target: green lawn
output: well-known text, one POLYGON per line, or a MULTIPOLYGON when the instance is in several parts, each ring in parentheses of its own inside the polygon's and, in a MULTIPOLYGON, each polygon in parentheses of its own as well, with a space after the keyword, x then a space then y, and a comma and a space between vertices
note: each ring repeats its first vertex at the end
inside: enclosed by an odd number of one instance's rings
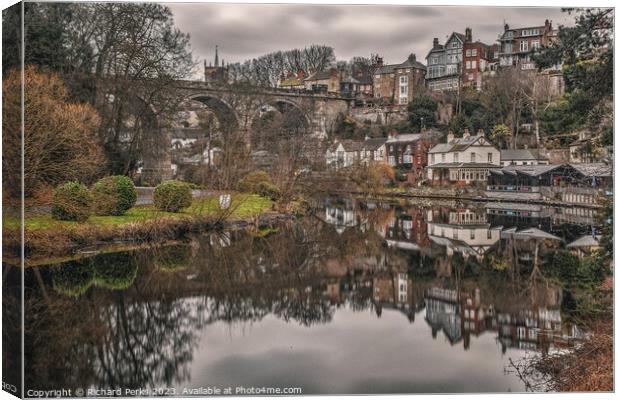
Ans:
MULTIPOLYGON (((55 220, 49 215, 44 215, 26 218, 24 227, 28 230, 40 230, 64 227, 64 228, 86 226, 96 227, 113 226, 151 220, 164 217, 169 218, 190 218, 194 216, 205 216, 216 215, 219 211, 219 196, 195 199, 191 206, 179 213, 174 213, 159 211, 151 205, 134 207, 121 216, 92 216, 83 222, 63 221, 55 220)), ((231 212, 228 217, 237 218, 244 218, 257 215, 270 209, 273 202, 269 199, 254 194, 234 194, 232 198, 231 212)), ((10 229, 17 229, 19 225, 19 218, 4 218, 3 223, 4 227, 10 229)))

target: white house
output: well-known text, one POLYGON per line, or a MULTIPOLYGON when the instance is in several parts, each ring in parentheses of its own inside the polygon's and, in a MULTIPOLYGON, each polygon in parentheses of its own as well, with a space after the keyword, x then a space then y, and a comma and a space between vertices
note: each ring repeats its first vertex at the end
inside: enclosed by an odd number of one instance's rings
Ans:
POLYGON ((386 146, 385 146, 387 139, 385 138, 368 138, 364 141, 362 149, 361 158, 364 161, 375 161, 377 162, 386 161, 386 146))
POLYGON ((429 152, 427 175, 432 184, 468 184, 479 181, 486 181, 489 171, 501 167, 500 160, 500 150, 485 138, 484 134, 481 130, 473 137, 466 128, 462 138, 455 138, 452 133, 448 133, 447 142, 435 145, 429 152))
POLYGON ((363 146, 363 142, 351 140, 339 140, 330 145, 326 151, 325 157, 327 166, 335 168, 342 168, 349 167, 360 161, 360 157, 363 146))
POLYGON ((502 166, 517 165, 546 165, 550 164, 549 159, 537 149, 502 149, 500 158, 502 166))

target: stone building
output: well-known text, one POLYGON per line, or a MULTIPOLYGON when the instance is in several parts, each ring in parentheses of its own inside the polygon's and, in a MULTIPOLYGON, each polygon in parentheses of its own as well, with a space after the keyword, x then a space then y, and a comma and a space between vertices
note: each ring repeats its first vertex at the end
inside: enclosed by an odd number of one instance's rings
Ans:
POLYGON ((379 63, 373 77, 374 97, 382 99, 392 104, 407 105, 413 98, 415 94, 423 90, 426 68, 423 64, 417 61, 415 54, 410 54, 406 61, 398 64, 383 65, 382 59, 379 59, 379 63))
POLYGON ((333 68, 327 71, 319 71, 312 74, 304 80, 305 90, 321 91, 325 91, 329 93, 340 93, 340 75, 337 69, 333 68))

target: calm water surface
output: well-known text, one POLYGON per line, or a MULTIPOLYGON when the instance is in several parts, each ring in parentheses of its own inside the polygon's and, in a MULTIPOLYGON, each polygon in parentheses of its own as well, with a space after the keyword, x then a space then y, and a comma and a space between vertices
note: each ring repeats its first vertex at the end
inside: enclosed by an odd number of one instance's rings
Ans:
MULTIPOLYGON (((563 252, 566 244, 594 230, 592 211, 498 204, 420 207, 332 200, 313 217, 279 226, 195 236, 180 244, 138 251, 100 254, 77 261, 26 270, 26 389, 85 388, 172 388, 181 395, 184 388, 243 386, 298 387, 305 393, 385 393, 522 391, 526 388, 509 364, 530 354, 570 348, 586 334, 565 317, 572 298, 553 277, 554 253, 563 252)), ((4 265, 5 310, 18 297, 19 270, 4 265)), ((5 370, 16 367, 15 361, 4 358, 5 370)))

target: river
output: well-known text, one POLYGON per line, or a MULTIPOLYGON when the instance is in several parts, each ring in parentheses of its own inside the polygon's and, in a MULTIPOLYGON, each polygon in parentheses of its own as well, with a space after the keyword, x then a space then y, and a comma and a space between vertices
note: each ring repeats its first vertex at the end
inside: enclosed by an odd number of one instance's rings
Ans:
MULTIPOLYGON (((592 211, 497 203, 406 205, 331 199, 312 216, 276 226, 196 235, 176 244, 126 252, 103 253, 56 265, 28 268, 25 272, 25 386, 29 390, 70 389, 158 389, 161 394, 188 394, 239 387, 300 388, 303 394, 517 392, 527 389, 510 363, 535 354, 561 351, 577 344, 587 334, 566 317, 573 303, 571 293, 562 289, 557 254, 567 254, 566 244, 595 230, 592 211)), ((14 305, 19 304, 20 269, 3 264, 5 344, 14 350, 20 345, 14 305)), ((20 361, 4 351, 4 371, 18 371, 20 361)))

